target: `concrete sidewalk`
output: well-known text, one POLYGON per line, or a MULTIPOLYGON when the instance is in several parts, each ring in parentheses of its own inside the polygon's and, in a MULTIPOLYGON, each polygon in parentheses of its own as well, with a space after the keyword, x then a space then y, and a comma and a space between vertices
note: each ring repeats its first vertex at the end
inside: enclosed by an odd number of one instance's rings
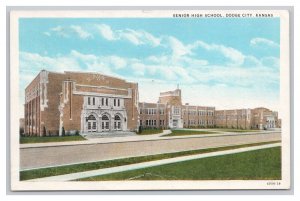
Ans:
MULTIPOLYGON (((194 138, 203 138, 210 137, 225 136, 252 135, 262 134, 273 133, 280 133, 282 132, 274 131, 270 131, 248 132, 239 133, 235 132, 225 132, 213 134, 188 135, 182 136, 177 136, 161 137, 164 135, 170 134, 172 130, 163 130, 163 132, 159 134, 145 135, 128 136, 120 137, 110 137, 92 138, 82 141, 74 141, 60 142, 38 143, 24 144, 20 144, 20 148, 22 149, 27 148, 46 147, 59 146, 69 146, 76 145, 99 144, 114 143, 129 142, 146 141, 161 140, 175 139, 194 138)), ((200 129, 189 129, 192 130, 198 130, 200 129)))
POLYGON ((271 144, 249 147, 241 148, 229 150, 214 152, 194 155, 178 157, 173 158, 154 161, 146 162, 135 164, 121 166, 109 168, 94 170, 83 172, 69 174, 49 177, 40 178, 36 179, 29 180, 26 182, 30 182, 61 181, 69 181, 84 178, 103 175, 133 170, 157 166, 186 161, 210 157, 219 156, 238 153, 256 150, 269 148, 281 146, 281 143, 273 143, 275 144, 271 144))

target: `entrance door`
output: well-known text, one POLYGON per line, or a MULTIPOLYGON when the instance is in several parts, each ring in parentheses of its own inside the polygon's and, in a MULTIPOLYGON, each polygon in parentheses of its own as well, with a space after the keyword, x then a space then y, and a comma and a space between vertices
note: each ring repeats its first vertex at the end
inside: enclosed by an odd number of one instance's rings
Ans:
POLYGON ((121 119, 119 115, 116 115, 114 119, 114 130, 121 130, 121 119))
POLYGON ((177 128, 178 126, 178 120, 173 120, 173 128, 177 128))
POLYGON ((102 131, 109 131, 110 130, 109 119, 107 115, 103 115, 102 118, 102 131))
POLYGON ((88 128, 87 127, 88 132, 96 132, 97 130, 97 123, 96 118, 92 115, 91 114, 88 118, 87 126, 88 128))

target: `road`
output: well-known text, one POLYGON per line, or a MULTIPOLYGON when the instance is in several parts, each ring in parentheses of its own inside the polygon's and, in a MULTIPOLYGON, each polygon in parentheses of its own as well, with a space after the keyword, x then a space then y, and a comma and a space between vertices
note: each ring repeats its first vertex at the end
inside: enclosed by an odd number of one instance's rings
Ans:
POLYGON ((178 139, 173 139, 151 140, 145 141, 127 142, 99 144, 83 144, 68 146, 65 145, 61 146, 43 147, 21 148, 20 151, 20 166, 21 170, 25 169, 29 169, 70 164, 89 162, 113 159, 157 154, 190 150, 210 148, 213 147, 227 146, 245 144, 263 142, 281 140, 281 133, 279 132, 274 133, 249 135, 241 134, 237 134, 233 136, 219 136, 200 138, 202 137, 190 137, 178 139))

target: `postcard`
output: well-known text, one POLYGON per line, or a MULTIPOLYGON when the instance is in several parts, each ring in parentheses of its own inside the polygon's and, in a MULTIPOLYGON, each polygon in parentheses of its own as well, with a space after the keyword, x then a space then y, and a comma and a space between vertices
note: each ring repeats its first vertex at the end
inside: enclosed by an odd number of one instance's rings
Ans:
POLYGON ((12 10, 10 14, 10 65, 11 163, 11 191, 112 190, 162 190, 249 189, 290 189, 290 67, 289 14, 286 10, 109 10, 12 10))

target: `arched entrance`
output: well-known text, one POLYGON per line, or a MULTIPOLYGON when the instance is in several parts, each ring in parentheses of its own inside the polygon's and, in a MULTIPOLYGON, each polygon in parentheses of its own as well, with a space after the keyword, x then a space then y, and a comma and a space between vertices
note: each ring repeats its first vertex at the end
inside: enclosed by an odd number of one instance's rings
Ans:
POLYGON ((97 123, 96 119, 94 115, 90 115, 87 119, 87 131, 90 132, 96 132, 97 130, 97 123))
POLYGON ((121 119, 119 115, 115 115, 114 120, 114 130, 122 130, 121 123, 121 119))
POLYGON ((109 117, 107 115, 103 115, 102 118, 102 131, 109 131, 110 129, 109 121, 109 117))

